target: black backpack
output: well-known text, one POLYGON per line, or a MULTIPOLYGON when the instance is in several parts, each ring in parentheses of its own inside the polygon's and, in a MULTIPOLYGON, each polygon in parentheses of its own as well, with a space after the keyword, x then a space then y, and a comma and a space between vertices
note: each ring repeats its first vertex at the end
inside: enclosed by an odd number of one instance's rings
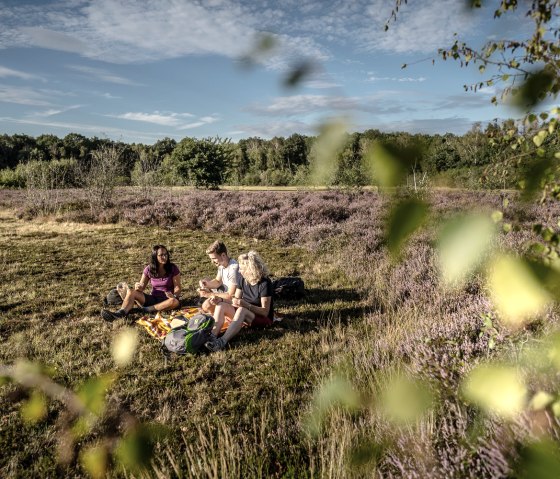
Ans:
POLYGON ((184 324, 173 329, 167 333, 162 342, 162 351, 166 354, 172 352, 179 354, 198 353, 204 350, 204 344, 211 339, 211 332, 214 326, 214 319, 210 314, 198 313, 193 316, 184 324))
POLYGON ((283 299, 301 299, 305 294, 305 287, 304 282, 301 277, 293 276, 295 277, 282 277, 275 280, 272 283, 273 290, 275 294, 275 297, 283 299))
POLYGON ((123 300, 119 294, 117 288, 112 288, 109 292, 106 297, 103 301, 104 306, 119 306, 122 304, 123 300))

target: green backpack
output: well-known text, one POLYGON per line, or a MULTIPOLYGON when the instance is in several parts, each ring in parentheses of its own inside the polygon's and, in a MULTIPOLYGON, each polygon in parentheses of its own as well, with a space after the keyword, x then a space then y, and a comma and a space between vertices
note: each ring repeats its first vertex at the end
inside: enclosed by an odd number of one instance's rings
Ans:
POLYGON ((186 323, 169 331, 162 341, 162 351, 165 353, 173 352, 179 354, 185 354, 189 353, 194 354, 203 351, 205 343, 211 339, 211 332, 214 326, 215 320, 210 314, 198 313, 190 318, 186 323))

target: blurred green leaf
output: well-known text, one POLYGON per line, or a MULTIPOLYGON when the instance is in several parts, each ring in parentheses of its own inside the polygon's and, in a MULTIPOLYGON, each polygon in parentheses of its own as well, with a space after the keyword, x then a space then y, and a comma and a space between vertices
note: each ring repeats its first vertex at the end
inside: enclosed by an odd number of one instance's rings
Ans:
POLYGON ((555 77, 554 73, 545 68, 532 74, 531 74, 519 89, 513 98, 512 103, 519 108, 526 109, 531 109, 541 102, 549 94, 554 83, 555 77))
POLYGON ((511 223, 503 223, 502 228, 504 233, 508 233, 512 230, 512 226, 511 223))
POLYGON ((123 437, 119 441, 115 449, 115 455, 120 464, 128 471, 140 471, 146 468, 153 457, 156 442, 164 436, 164 430, 160 427, 142 424, 137 426, 123 437))
POLYGON ((420 160, 423 154, 423 150, 419 144, 413 144, 403 147, 388 143, 383 143, 376 140, 369 148, 364 157, 364 162, 366 167, 369 171, 373 181, 377 181, 381 187, 395 187, 402 183, 407 174, 412 168, 416 162, 420 160))
POLYGON ((503 218, 503 214, 501 211, 497 210, 496 210, 492 212, 491 217, 494 222, 495 223, 499 223, 503 218))
POLYGON ((388 446, 386 443, 382 443, 375 441, 370 438, 363 438, 359 441, 358 445, 353 448, 350 453, 350 465, 354 468, 360 468, 366 466, 371 467, 375 467, 376 464, 380 462, 388 446))
POLYGON ((350 382, 344 378, 334 376, 320 387, 314 396, 311 411, 307 423, 308 429, 312 435, 318 435, 326 415, 332 407, 341 407, 351 412, 357 410, 361 404, 361 400, 358 393, 350 382))
POLYGON ((444 284, 455 287, 461 286, 472 272, 480 265, 492 246, 496 228, 492 221, 485 215, 479 214, 472 214, 467 216, 459 216, 452 219, 443 226, 439 237, 438 256, 441 274, 444 284))
POLYGON ((122 367, 126 366, 132 361, 138 342, 138 333, 136 329, 132 328, 125 328, 117 333, 114 338, 111 347, 112 356, 117 366, 122 367))
POLYGON ((527 391, 519 371, 515 368, 506 366, 484 364, 479 366, 472 370, 462 384, 462 390, 465 397, 469 401, 478 405, 488 412, 497 414, 505 418, 511 418, 520 413, 524 406, 526 398, 527 391))
POLYGON ((544 391, 538 391, 531 399, 529 405, 531 409, 536 410, 542 410, 544 409, 554 402, 555 397, 548 393, 544 391))
POLYGON ((426 221, 429 209, 428 205, 423 201, 413 198, 407 198, 394 205, 390 213, 386 227, 387 241, 387 245, 392 256, 397 257, 408 238, 426 221))
POLYGON ((403 375, 397 375, 385 384, 385 388, 381 393, 381 401, 380 406, 382 411, 389 420, 398 424, 410 424, 417 420, 430 409, 433 403, 433 397, 428 387, 417 379, 403 375))
POLYGON ((88 380, 82 385, 78 391, 78 396, 82 401, 85 407, 95 415, 100 416, 104 412, 105 406, 105 399, 108 389, 117 377, 113 374, 110 373, 88 380))
POLYGON ((93 445, 81 450, 79 459, 82 466, 93 479, 100 479, 106 477, 106 473, 108 464, 108 454, 106 448, 101 445, 93 445))
POLYGON ((541 283, 529 266, 526 261, 512 256, 502 255, 489 265, 488 284, 493 302, 503 321, 514 327, 520 326, 525 321, 533 318, 549 304, 551 299, 541 283))
POLYGON ((309 60, 304 60, 297 63, 291 67, 286 76, 283 80, 284 87, 291 88, 295 87, 308 77, 313 73, 315 69, 315 65, 309 60))
POLYGON ((33 424, 38 422, 45 418, 47 414, 47 402, 46 398, 44 394, 38 391, 32 391, 29 399, 22 404, 21 409, 21 414, 24 420, 29 423, 33 424))
POLYGON ((344 146, 347 136, 347 124, 341 120, 326 123, 322 126, 318 137, 313 145, 313 157, 311 173, 312 180, 315 185, 323 186, 329 184, 337 170, 338 164, 337 159, 338 155, 344 146))
POLYGON ((560 448, 558 443, 548 440, 542 440, 531 443, 522 448, 519 453, 519 459, 514 466, 515 476, 521 479, 556 479, 559 477, 560 465, 560 448))
POLYGON ((555 417, 560 418, 560 400, 556 400, 552 405, 551 408, 555 417))
POLYGON ((548 134, 548 132, 544 130, 540 130, 532 139, 534 144, 538 147, 540 147, 546 138, 548 134))
POLYGON ((549 168, 552 166, 552 160, 548 157, 543 157, 531 164, 527 172, 524 176, 525 180, 525 184, 522 195, 522 199, 526 201, 532 200, 541 188, 541 182, 545 177, 549 168))

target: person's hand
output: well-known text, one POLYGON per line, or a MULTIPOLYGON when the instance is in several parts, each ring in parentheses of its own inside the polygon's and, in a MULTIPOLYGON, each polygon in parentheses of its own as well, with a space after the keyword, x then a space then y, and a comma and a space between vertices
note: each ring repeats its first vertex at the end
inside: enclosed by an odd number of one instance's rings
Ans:
POLYGON ((240 307, 243 305, 241 304, 242 300, 238 298, 233 298, 232 301, 232 305, 235 307, 240 307))
POLYGON ((177 299, 176 297, 173 293, 169 292, 165 292, 165 293, 167 297, 167 298, 172 299, 177 299))
POLYGON ((204 279, 199 281, 199 285, 201 289, 206 289, 208 288, 207 283, 208 283, 206 279, 204 279))
POLYGON ((143 291, 144 287, 141 282, 136 282, 134 286, 134 289, 138 291, 143 291))
POLYGON ((223 302, 223 298, 216 296, 211 296, 210 299, 210 303, 215 306, 223 302))
POLYGON ((211 297, 211 294, 208 290, 204 288, 200 288, 198 291, 200 296, 206 298, 211 297))

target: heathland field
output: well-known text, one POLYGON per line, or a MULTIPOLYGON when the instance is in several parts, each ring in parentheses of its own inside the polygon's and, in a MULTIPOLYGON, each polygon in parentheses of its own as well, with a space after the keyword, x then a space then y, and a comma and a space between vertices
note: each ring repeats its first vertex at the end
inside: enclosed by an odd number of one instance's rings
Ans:
MULTIPOLYGON (((506 421, 484 413, 464 400, 460 384, 471 369, 489 358, 506 361, 522 353, 558 322, 558 306, 551 306, 540 319, 516 331, 501 327, 488 297, 482 272, 475 273, 463 288, 448 291, 440 286, 434 244, 439 223, 457 211, 475 208, 488 214, 503 207, 503 194, 484 192, 422 192, 434 213, 403 250, 400 261, 392 261, 387 252, 384 225, 390 199, 373 192, 239 192, 155 191, 139 200, 134 189, 123 189, 112 206, 94 210, 78 189, 51 193, 48 212, 24 191, 0 191, 1 280, 0 285, 0 363, 20 379, 0 386, 0 477, 103 477, 108 470, 111 476, 140 477, 508 477, 524 455, 521 446, 547 428, 555 438, 559 430, 555 416, 524 413, 506 421), (216 272, 203 251, 217 237, 226 242, 233 256, 256 248, 275 276, 300 275, 308 289, 304 299, 276 301, 284 320, 265 330, 244 330, 223 352, 164 359, 157 342, 130 321, 104 322, 99 315, 104 294, 119 281, 137 281, 153 244, 166 244, 180 268, 186 304, 195 304, 198 279, 216 272), (139 336, 132 363, 116 366, 111 344, 128 328, 135 328, 139 336), (398 381, 404 376, 414 378, 413 382, 398 381)), ((503 217, 515 227, 497 237, 494 252, 504 248, 522 252, 533 235, 528 224, 558 221, 558 206, 521 207, 511 193, 503 217)), ((532 391, 547 387, 553 377, 532 374, 527 381, 532 391)))

